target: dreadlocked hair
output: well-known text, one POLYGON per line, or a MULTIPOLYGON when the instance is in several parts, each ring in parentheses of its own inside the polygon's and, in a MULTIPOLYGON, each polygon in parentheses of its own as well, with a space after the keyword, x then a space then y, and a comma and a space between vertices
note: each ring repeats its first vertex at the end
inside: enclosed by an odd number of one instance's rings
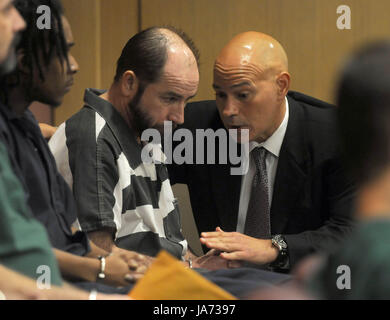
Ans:
MULTIPOLYGON (((41 80, 45 81, 43 70, 48 66, 55 55, 59 58, 62 66, 65 59, 68 68, 69 68, 68 53, 68 48, 63 29, 62 18, 64 10, 60 0, 14 0, 14 7, 19 11, 26 23, 26 29, 20 33, 21 38, 16 50, 22 50, 24 53, 22 63, 29 71, 29 81, 32 82, 32 70, 36 67, 41 80), (37 9, 41 6, 47 6, 50 10, 50 19, 51 25, 50 29, 42 29, 38 28, 37 22, 42 14, 37 13, 37 9)), ((7 88, 20 85, 20 72, 17 68, 14 72, 3 78, 0 85, 3 93, 7 91, 7 88)))

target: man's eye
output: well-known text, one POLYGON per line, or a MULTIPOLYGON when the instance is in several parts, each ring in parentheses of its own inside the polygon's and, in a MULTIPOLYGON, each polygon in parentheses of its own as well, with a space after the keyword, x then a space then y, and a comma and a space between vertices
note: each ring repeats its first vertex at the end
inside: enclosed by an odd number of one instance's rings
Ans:
POLYGON ((247 99, 249 97, 249 93, 240 93, 236 95, 238 96, 237 97, 240 99, 247 99))
POLYGON ((222 92, 216 92, 215 94, 217 98, 225 98, 226 96, 226 94, 222 92))
POLYGON ((163 98, 163 101, 166 103, 171 104, 175 103, 178 99, 175 97, 167 97, 163 98))

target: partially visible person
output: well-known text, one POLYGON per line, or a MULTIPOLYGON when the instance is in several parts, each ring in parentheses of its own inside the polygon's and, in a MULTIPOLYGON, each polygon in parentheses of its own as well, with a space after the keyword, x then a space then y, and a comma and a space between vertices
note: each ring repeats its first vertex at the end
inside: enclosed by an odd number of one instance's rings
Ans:
MULTIPOLYGON (((62 285, 62 281, 58 266, 49 244, 45 230, 32 216, 27 207, 25 195, 20 183, 13 173, 5 146, 0 142, 0 263, 31 278, 38 278, 37 269, 40 265, 44 264, 50 268, 51 272, 51 279, 53 284, 62 285)), ((14 6, 13 1, 4 0, 0 0, 0 75, 3 76, 13 70, 16 66, 16 47, 20 38, 19 33, 25 28, 26 24, 14 6)))
POLYGON ((38 289, 36 281, 24 276, 0 265, 0 279, 6 279, 6 281, 0 281, 0 300, 130 300, 130 297, 123 295, 110 295, 94 292, 88 292, 66 285, 62 287, 52 285, 50 289, 38 289))
POLYGON ((13 173, 8 157, 7 151, 3 144, 0 144, 0 263, 5 266, 29 277, 35 279, 41 275, 38 272, 40 266, 44 265, 50 269, 51 277, 51 283, 58 286, 62 285, 62 280, 58 265, 51 248, 45 229, 31 214, 27 206, 25 194, 23 189, 19 181, 13 173))
POLYGON ((23 30, 26 26, 25 22, 18 12, 15 8, 12 0, 0 0, 0 75, 3 75, 13 70, 16 66, 17 59, 16 58, 16 46, 19 40, 19 32, 23 30))
MULTIPOLYGON (((63 284, 56 260, 53 254, 45 229, 32 216, 26 204, 26 198, 22 186, 12 171, 7 151, 4 145, 0 142, 0 264, 0 299, 87 299, 91 298, 102 299, 126 299, 126 296, 113 295, 109 296, 100 294, 90 293, 75 289, 63 284), (36 270, 43 265, 50 269, 50 290, 40 290, 37 286, 36 279, 39 275, 36 270)), ((19 40, 18 33, 25 28, 25 23, 19 13, 14 6, 13 1, 0 0, 0 77, 11 71, 16 67, 16 46, 19 40)))
POLYGON ((71 225, 76 219, 76 210, 72 193, 58 172, 53 157, 34 117, 28 109, 34 100, 53 106, 60 106, 64 96, 70 89, 73 83, 73 77, 79 68, 69 49, 74 45, 72 32, 68 20, 64 17, 61 3, 56 0, 33 0, 29 1, 15 0, 14 4, 27 22, 27 29, 22 34, 20 43, 17 47, 18 63, 16 71, 2 79, 2 92, 0 114, 0 139, 7 147, 13 169, 20 180, 27 195, 28 204, 35 218, 44 225, 54 250, 62 274, 66 279, 87 289, 94 287, 111 292, 117 292, 115 286, 127 286, 142 276, 150 262, 148 258, 133 252, 123 251, 112 254, 92 244, 85 233, 72 231, 71 225), (41 4, 51 7, 51 20, 52 28, 43 30, 36 28, 36 22, 39 16, 37 9, 41 4), (103 283, 96 283, 97 279, 103 283))
POLYGON ((361 49, 353 55, 343 70, 337 92, 337 103, 339 107, 339 124, 343 145, 344 155, 350 175, 357 181, 359 189, 356 208, 356 216, 359 222, 358 228, 348 240, 340 245, 340 249, 334 254, 330 255, 317 273, 309 283, 309 287, 316 296, 322 299, 390 299, 390 252, 389 248, 390 238, 390 41, 372 44, 361 49))

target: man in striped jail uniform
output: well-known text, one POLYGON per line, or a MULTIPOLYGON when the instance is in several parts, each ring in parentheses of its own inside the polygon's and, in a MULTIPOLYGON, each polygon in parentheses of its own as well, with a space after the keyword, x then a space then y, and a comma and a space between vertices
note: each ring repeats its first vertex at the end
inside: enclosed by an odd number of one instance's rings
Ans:
POLYGON ((83 108, 59 127, 49 144, 56 159, 58 169, 72 188, 78 207, 78 221, 82 230, 87 232, 92 241, 105 250, 111 251, 119 247, 153 256, 163 249, 180 259, 187 260, 190 266, 212 269, 227 268, 227 263, 212 252, 206 256, 198 258, 188 250, 188 245, 182 234, 179 210, 171 188, 161 148, 153 148, 152 163, 143 162, 142 152, 146 145, 141 140, 142 132, 152 128, 163 134, 164 121, 171 121, 173 127, 184 122, 184 108, 189 99, 195 96, 198 88, 199 76, 198 66, 199 54, 192 41, 182 32, 170 27, 166 28, 153 27, 139 33, 128 41, 118 61, 114 82, 108 91, 86 89, 83 108))

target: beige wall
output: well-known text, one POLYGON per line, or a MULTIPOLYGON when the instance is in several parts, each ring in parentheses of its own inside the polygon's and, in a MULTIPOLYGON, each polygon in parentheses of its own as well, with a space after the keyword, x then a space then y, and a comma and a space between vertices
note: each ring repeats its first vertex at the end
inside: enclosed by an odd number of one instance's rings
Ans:
POLYGON ((388 16, 390 9, 390 1, 386 0, 264 0, 143 0, 142 4, 142 28, 157 24, 172 24, 181 28, 193 37, 201 52, 202 58, 201 83, 197 100, 213 98, 211 86, 213 61, 219 51, 226 42, 238 33, 250 30, 260 31, 271 35, 281 42, 288 53, 292 78, 292 89, 302 91, 322 99, 332 101, 334 84, 337 71, 346 54, 355 46, 365 41, 385 36, 390 37, 390 20, 388 16), (336 26, 338 15, 336 11, 338 6, 343 4, 349 5, 352 12, 352 30, 339 30, 336 26))
POLYGON ((108 87, 114 74, 116 61, 126 41, 139 30, 154 25, 170 24, 182 28, 194 39, 201 52, 201 82, 196 100, 209 99, 214 98, 211 87, 213 61, 224 44, 237 33, 249 30, 256 30, 270 34, 280 41, 288 53, 292 78, 292 88, 329 101, 333 101, 333 90, 338 70, 345 56, 353 48, 362 43, 379 38, 390 37, 390 20, 388 16, 390 9, 390 1, 384 0, 241 0, 63 0, 67 16, 71 23, 76 43, 73 53, 81 66, 74 89, 66 97, 63 108, 56 110, 54 117, 56 124, 63 122, 81 107, 83 92, 86 87, 108 87), (337 7, 343 4, 350 6, 352 13, 352 30, 338 30, 336 26, 338 15, 336 11, 337 7))
MULTIPOLYGON (((76 43, 73 53, 80 65, 80 71, 76 79, 75 87, 65 99, 63 107, 55 111, 55 123, 60 124, 82 107, 83 90, 87 87, 107 88, 112 81, 116 61, 125 42, 139 30, 154 25, 170 24, 181 28, 191 36, 201 51, 201 81, 198 94, 195 100, 212 99, 214 95, 211 88, 213 62, 218 52, 227 41, 238 33, 250 30, 262 31, 273 36, 281 42, 289 55, 290 72, 292 76, 292 88, 328 101, 333 101, 333 92, 339 68, 346 55, 353 48, 365 42, 384 37, 390 37, 390 1, 384 0, 193 0, 63 0, 73 31, 76 43), (350 6, 352 13, 352 30, 338 30, 336 26, 338 15, 335 10, 342 4, 350 6)), ((175 189, 181 200, 181 209, 184 215, 184 227, 195 247, 199 248, 196 234, 191 215, 191 210, 185 188, 179 187, 175 189)))

